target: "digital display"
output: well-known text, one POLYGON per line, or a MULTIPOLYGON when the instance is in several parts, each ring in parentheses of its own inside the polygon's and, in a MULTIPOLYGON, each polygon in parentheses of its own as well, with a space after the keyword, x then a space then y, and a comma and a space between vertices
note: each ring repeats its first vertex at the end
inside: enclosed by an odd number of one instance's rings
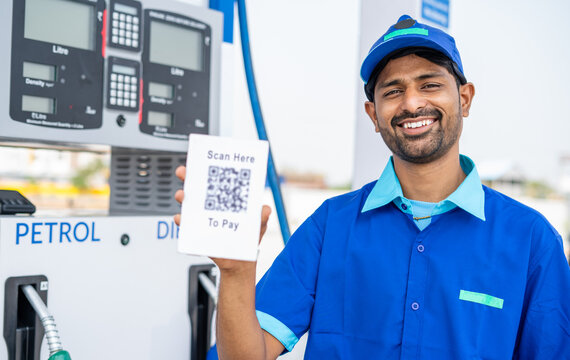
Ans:
POLYGON ((131 15, 136 16, 138 13, 137 8, 133 7, 118 3, 115 3, 114 6, 114 10, 120 12, 131 15))
POLYGON ((149 111, 148 114, 148 124, 151 126, 156 126, 169 127, 169 128, 173 126, 173 118, 172 114, 168 113, 149 111))
POLYGON ((119 65, 113 64, 112 67, 112 72, 126 75, 135 76, 136 74, 136 69, 128 66, 119 65))
POLYGON ((25 0, 25 14, 24 37, 30 39, 88 50, 95 50, 95 10, 94 5, 67 0, 25 0))
POLYGON ((23 77, 48 81, 54 82, 56 78, 56 67, 54 66, 35 63, 29 62, 23 62, 23 77))
POLYGON ((22 111, 32 112, 36 112, 49 114, 53 114, 55 110, 55 99, 51 98, 47 98, 27 95, 22 95, 22 111))
POLYGON ((174 94, 174 87, 171 85, 153 82, 149 82, 149 86, 148 90, 149 96, 154 96, 168 99, 172 99, 174 94))
POLYGON ((150 32, 149 61, 155 63, 170 66, 178 67, 196 71, 203 71, 203 37, 201 32, 178 26, 156 21, 151 21, 150 28, 150 32))

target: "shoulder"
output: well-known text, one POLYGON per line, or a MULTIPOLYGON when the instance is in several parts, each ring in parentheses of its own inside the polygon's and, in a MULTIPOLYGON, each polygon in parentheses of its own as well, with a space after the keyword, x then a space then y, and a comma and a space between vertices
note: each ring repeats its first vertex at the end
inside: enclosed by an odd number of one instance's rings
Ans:
POLYGON ((531 224, 546 228, 556 234, 556 231, 543 215, 536 210, 506 195, 483 185, 483 187, 485 194, 485 208, 486 216, 500 221, 506 221, 519 223, 521 220, 530 225, 531 224))
POLYGON ((314 220, 318 222, 326 221, 331 216, 339 215, 339 213, 342 215, 352 214, 356 215, 360 212, 370 192, 374 186, 376 181, 373 181, 356 190, 330 198, 324 201, 319 208, 315 211, 311 217, 314 220))
POLYGON ((511 198, 506 195, 485 186, 483 186, 485 194, 485 213, 487 220, 491 226, 500 227, 504 228, 506 235, 516 235, 522 238, 527 238, 530 242, 530 250, 534 257, 540 257, 541 253, 549 251, 556 247, 562 247, 562 240, 558 232, 540 212, 511 198))

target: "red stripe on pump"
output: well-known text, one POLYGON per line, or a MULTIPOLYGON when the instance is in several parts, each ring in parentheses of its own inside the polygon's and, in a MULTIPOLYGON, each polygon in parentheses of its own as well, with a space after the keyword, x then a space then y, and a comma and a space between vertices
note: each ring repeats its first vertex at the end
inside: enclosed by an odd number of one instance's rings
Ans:
POLYGON ((106 54, 106 43, 107 23, 107 11, 106 8, 103 12, 103 27, 101 32, 102 38, 102 57, 105 58, 106 54))
POLYGON ((143 104, 144 103, 143 96, 143 80, 141 77, 140 81, 139 98, 139 125, 142 124, 142 120, 143 104))

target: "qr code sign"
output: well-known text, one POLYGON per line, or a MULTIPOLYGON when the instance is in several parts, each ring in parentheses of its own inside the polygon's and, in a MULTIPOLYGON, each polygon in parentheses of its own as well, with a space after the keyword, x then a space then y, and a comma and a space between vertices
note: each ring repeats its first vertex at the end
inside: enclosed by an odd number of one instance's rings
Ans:
POLYGON ((249 192, 250 177, 251 173, 250 169, 237 169, 230 167, 226 167, 210 166, 208 170, 208 181, 205 205, 205 210, 240 212, 245 212, 247 208, 249 192))

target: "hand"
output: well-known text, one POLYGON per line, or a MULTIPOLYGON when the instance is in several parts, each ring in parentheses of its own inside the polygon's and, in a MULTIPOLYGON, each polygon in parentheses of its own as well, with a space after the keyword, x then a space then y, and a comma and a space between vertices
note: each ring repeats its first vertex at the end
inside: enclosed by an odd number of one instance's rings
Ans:
MULTIPOLYGON (((248 264, 253 264, 253 268, 255 268, 255 262, 251 262, 234 260, 215 258, 211 258, 221 270, 236 270, 243 266, 248 268, 248 264)), ((263 205, 261 215, 261 222, 259 242, 261 242, 262 238, 265 233, 267 228, 267 224, 269 217, 271 213, 271 209, 268 205, 263 205)), ((179 166, 175 172, 176 175, 180 180, 185 181, 186 171, 186 166, 179 166)), ((176 191, 174 198, 180 203, 182 203, 184 196, 184 191, 180 189, 176 191)), ((176 214, 174 217, 174 221, 179 227, 180 223, 180 214, 176 214)))

